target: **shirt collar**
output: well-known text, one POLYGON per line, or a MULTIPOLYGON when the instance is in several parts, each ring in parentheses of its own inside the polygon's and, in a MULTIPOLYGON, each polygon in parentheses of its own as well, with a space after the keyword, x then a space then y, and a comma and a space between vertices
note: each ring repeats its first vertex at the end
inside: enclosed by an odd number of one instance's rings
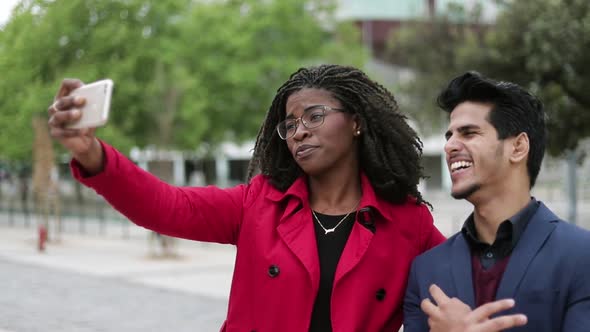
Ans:
MULTIPOLYGON (((536 211, 539 206, 539 202, 532 196, 531 199, 527 205, 517 213, 500 224, 497 231, 495 240, 493 245, 503 241, 510 241, 511 245, 509 249, 511 250, 515 247, 522 235, 529 221, 536 211)), ((461 230, 468 243, 472 249, 490 246, 488 244, 481 242, 478 238, 474 220, 474 216, 472 212, 466 220, 461 230)))

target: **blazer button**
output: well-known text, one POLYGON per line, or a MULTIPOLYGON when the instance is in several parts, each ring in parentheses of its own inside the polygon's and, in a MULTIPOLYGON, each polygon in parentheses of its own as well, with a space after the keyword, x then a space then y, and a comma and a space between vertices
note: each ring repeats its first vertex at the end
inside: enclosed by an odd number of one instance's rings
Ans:
POLYGON ((277 277, 280 272, 279 268, 278 266, 273 264, 274 265, 269 266, 268 271, 268 275, 272 278, 277 277))
POLYGON ((386 290, 382 288, 376 292, 376 299, 379 301, 383 301, 386 295, 386 290))

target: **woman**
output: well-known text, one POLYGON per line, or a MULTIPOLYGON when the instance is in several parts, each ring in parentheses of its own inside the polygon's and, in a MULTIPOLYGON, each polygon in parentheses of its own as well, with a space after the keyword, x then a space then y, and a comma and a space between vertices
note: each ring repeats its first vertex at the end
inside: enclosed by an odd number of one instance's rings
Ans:
POLYGON ((423 171, 420 165, 421 142, 398 109, 394 96, 358 69, 334 65, 298 69, 278 90, 258 135, 250 168, 248 183, 227 189, 214 187, 182 188, 168 185, 140 169, 109 145, 95 138, 93 129, 71 130, 64 126, 80 116, 70 108, 84 102, 68 96, 69 92, 83 84, 75 80, 64 80, 54 103, 49 109, 51 134, 74 156, 71 165, 74 177, 106 198, 109 203, 135 223, 160 233, 195 240, 234 244, 238 248, 227 317, 221 331, 398 331, 402 321, 402 303, 410 264, 414 257, 445 240, 437 229, 417 187, 423 171))

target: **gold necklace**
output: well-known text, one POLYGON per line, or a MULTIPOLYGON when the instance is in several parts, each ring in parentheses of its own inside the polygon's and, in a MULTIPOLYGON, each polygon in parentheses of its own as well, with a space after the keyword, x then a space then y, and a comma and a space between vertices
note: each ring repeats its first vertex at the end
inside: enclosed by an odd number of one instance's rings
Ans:
POLYGON ((325 231, 325 235, 326 235, 335 231, 338 226, 343 223, 352 212, 356 211, 360 203, 360 200, 359 200, 354 209, 347 214, 333 227, 328 229, 324 227, 315 213, 312 208, 312 213, 315 219, 321 228, 325 231))

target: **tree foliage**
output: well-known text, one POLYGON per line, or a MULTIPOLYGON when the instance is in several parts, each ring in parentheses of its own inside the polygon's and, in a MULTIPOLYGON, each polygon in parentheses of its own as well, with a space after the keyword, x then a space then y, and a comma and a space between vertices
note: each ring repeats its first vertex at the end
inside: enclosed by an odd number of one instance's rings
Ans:
POLYGON ((587 65, 590 61, 590 3, 586 0, 509 0, 497 2, 500 10, 495 24, 490 26, 482 23, 478 11, 469 12, 456 6, 432 20, 404 27, 393 37, 390 48, 391 60, 408 59, 407 65, 415 70, 415 77, 404 86, 412 101, 410 110, 423 122, 435 127, 440 126, 440 116, 435 116, 436 109, 434 105, 435 96, 449 79, 468 70, 475 70, 493 78, 516 82, 532 90, 544 101, 549 117, 549 151, 556 156, 566 150, 575 149, 579 141, 590 135, 590 95, 584 91, 590 83, 590 70, 587 65))
POLYGON ((437 132, 446 122, 444 115, 436 106, 435 100, 438 94, 450 78, 454 76, 472 61, 472 53, 481 47, 488 26, 480 21, 480 13, 477 7, 472 10, 466 10, 461 6, 451 4, 447 10, 432 17, 426 17, 422 20, 406 22, 392 34, 388 44, 387 60, 392 63, 406 67, 412 70, 412 74, 409 80, 400 83, 399 91, 405 98, 403 105, 405 111, 409 113, 418 123, 424 133, 437 132))
POLYGON ((502 14, 498 17, 497 26, 487 38, 488 49, 478 59, 481 67, 501 78, 514 81, 530 88, 540 96, 546 105, 549 117, 549 151, 556 156, 567 150, 574 150, 580 141, 590 135, 590 96, 585 90, 590 84, 590 20, 590 3, 586 0, 548 0, 532 1, 504 1, 502 14))
POLYGON ((126 152, 133 146, 154 145, 167 148, 195 149, 201 143, 216 143, 228 139, 241 140, 254 137, 278 86, 298 67, 319 62, 335 62, 360 66, 365 58, 357 36, 348 24, 336 24, 332 17, 333 3, 327 0, 253 0, 231 1, 153 0, 22 0, 11 19, 0 31, 0 72, 4 73, 0 85, 0 158, 30 160, 32 138, 31 119, 34 114, 45 113, 63 77, 77 77, 87 82, 109 77, 116 83, 109 124, 99 130, 99 136, 126 152))

